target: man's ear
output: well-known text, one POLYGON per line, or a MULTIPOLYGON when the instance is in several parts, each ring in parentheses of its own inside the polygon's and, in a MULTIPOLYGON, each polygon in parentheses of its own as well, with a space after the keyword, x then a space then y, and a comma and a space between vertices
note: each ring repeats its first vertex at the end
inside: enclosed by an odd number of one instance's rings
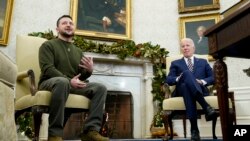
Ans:
POLYGON ((59 31, 59 30, 57 26, 56 28, 57 34, 59 31))

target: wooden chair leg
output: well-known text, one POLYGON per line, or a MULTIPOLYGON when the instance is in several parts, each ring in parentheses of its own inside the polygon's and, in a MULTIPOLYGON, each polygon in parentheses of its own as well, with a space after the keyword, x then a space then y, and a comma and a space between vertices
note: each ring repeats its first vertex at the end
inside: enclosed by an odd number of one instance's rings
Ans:
POLYGON ((42 112, 33 111, 32 113, 33 113, 34 127, 35 132, 35 136, 33 140, 34 141, 39 141, 39 135, 41 122, 42 112))
POLYGON ((168 116, 168 120, 170 131, 170 138, 168 139, 173 139, 173 123, 172 122, 173 112, 171 112, 168 116))
POLYGON ((228 95, 229 93, 228 97, 231 99, 232 105, 232 111, 231 109, 232 113, 231 111, 231 117, 234 124, 235 125, 237 125, 236 114, 235 105, 234 92, 229 92, 228 95))
POLYGON ((229 112, 230 116, 229 114, 230 118, 230 121, 232 121, 233 125, 237 125, 236 116, 235 108, 231 108, 233 109, 229 109, 229 112))
POLYGON ((217 139, 217 137, 215 131, 217 119, 217 117, 213 119, 212 122, 212 129, 213 139, 217 139))
POLYGON ((65 112, 64 119, 63 127, 65 127, 66 124, 72 113, 70 112, 65 112))
POLYGON ((23 110, 19 111, 16 111, 15 114, 15 122, 17 122, 18 117, 26 111, 21 111, 23 110))
POLYGON ((236 114, 234 110, 232 109, 231 113, 230 111, 230 117, 232 118, 231 122, 232 121, 234 125, 237 125, 236 114))
POLYGON ((185 139, 187 134, 186 129, 186 115, 183 115, 183 127, 184 133, 183 131, 184 135, 184 137, 185 139))
POLYGON ((164 141, 167 141, 168 139, 168 137, 170 133, 168 132, 169 130, 168 131, 169 126, 168 119, 169 118, 167 113, 164 113, 162 117, 163 119, 165 130, 166 132, 164 137, 164 141))

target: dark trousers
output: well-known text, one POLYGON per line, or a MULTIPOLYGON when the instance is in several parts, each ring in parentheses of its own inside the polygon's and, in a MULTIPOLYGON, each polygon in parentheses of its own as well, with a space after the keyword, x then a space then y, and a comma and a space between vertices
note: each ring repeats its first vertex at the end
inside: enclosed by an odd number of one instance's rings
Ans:
POLYGON ((201 105, 204 110, 206 109, 208 105, 204 98, 204 96, 206 96, 209 94, 207 88, 197 82, 195 77, 194 77, 193 73, 188 70, 186 71, 184 71, 181 77, 178 82, 177 82, 175 95, 177 96, 181 96, 183 97, 186 108, 187 117, 190 119, 197 119, 197 112, 196 105, 196 101, 201 105))
POLYGON ((48 135, 51 136, 58 136, 62 137, 63 135, 63 128, 64 118, 65 104, 67 100, 69 93, 72 93, 82 95, 87 97, 91 99, 88 117, 85 123, 83 130, 89 130, 89 129, 98 131, 100 130, 103 118, 103 111, 106 98, 107 94, 107 90, 105 86, 101 84, 97 83, 88 83, 88 84, 85 88, 81 89, 74 89, 70 87, 70 83, 69 80, 63 77, 56 77, 49 79, 41 83, 39 87, 40 90, 48 90, 52 92, 51 100, 49 110, 49 124, 48 135))

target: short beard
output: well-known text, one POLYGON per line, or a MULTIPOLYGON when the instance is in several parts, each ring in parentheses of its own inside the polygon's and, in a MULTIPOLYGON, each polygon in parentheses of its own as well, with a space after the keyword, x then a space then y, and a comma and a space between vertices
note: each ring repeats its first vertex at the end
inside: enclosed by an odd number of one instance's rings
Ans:
POLYGON ((69 34, 66 32, 61 32, 61 36, 66 37, 64 38, 69 38, 74 36, 74 33, 70 34, 69 34))

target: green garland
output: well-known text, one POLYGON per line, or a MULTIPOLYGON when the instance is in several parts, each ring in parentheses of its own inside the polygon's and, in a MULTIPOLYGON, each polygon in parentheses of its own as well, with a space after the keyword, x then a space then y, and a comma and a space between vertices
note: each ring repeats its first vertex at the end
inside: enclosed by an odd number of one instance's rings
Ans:
MULTIPOLYGON (((152 81, 152 89, 151 93, 153 94, 153 101, 158 101, 158 111, 156 116, 160 114, 162 110, 162 102, 164 98, 165 94, 164 87, 164 82, 166 74, 166 69, 165 71, 166 65, 166 58, 169 52, 164 48, 160 48, 160 45, 153 45, 149 42, 137 44, 132 40, 119 40, 115 42, 110 43, 100 43, 96 41, 86 39, 82 36, 75 35, 73 39, 74 40, 74 44, 84 52, 90 52, 104 54, 115 54, 119 58, 123 60, 127 57, 146 58, 150 59, 153 65, 153 69, 154 77, 152 81)), ((30 132, 31 122, 30 117, 31 119, 31 114, 27 114, 26 116, 21 116, 18 119, 19 128, 19 132, 24 132, 28 137, 32 137, 34 133, 30 132)), ((45 32, 34 32, 27 35, 34 36, 48 39, 49 40, 57 37, 53 34, 52 30, 49 30, 45 32)), ((156 120, 154 117, 153 124, 155 126, 162 126, 162 119, 157 118, 156 120)))
POLYGON ((22 133, 23 131, 24 133, 27 137, 31 139, 31 137, 32 139, 35 135, 34 131, 32 127, 33 127, 32 122, 33 124, 32 119, 32 113, 30 112, 26 112, 24 113, 17 118, 17 122, 19 126, 18 130, 17 131, 22 133))

